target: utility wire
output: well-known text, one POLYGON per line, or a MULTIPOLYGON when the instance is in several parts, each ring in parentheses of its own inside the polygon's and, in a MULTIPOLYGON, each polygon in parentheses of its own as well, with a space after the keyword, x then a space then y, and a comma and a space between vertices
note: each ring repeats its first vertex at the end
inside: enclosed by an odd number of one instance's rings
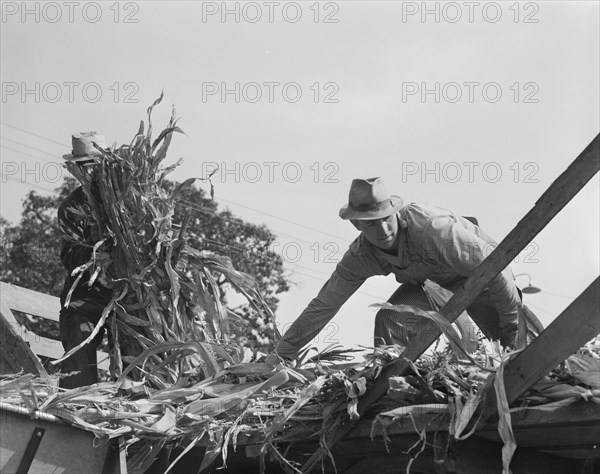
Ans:
MULTIPOLYGON (((238 246, 234 244, 223 242, 219 242, 212 239, 207 238, 203 238, 202 240, 222 247, 228 247, 239 253, 248 252, 246 248, 242 246, 238 246)), ((309 275, 299 272, 298 273, 311 277, 320 281, 324 283, 330 278, 330 274, 295 263, 289 262, 285 262, 287 263, 303 269, 324 275, 326 279, 319 278, 315 276, 309 275)), ((268 261, 269 258, 256 252, 252 252, 255 257, 264 261, 268 261)), ((210 213, 210 211, 200 210, 202 209, 195 209, 201 212, 210 213)), ((375 287, 370 285, 369 285, 364 285, 373 289, 379 289, 375 287)), ((360 292, 369 296, 374 297, 376 296, 367 294, 368 293, 360 292)), ((387 299, 387 297, 377 297, 375 298, 382 298, 387 299)), ((295 267, 293 271, 297 272, 295 267)))
POLYGON ((563 298, 568 299, 572 301, 575 300, 575 297, 564 295, 546 291, 547 290, 541 290, 542 293, 554 296, 563 298))
MULTIPOLYGON (((0 175, 4 176, 8 179, 15 182, 37 188, 48 192, 55 193, 55 191, 24 181, 18 179, 11 176, 7 176, 1 173, 0 175)), ((328 280, 311 275, 299 271, 294 269, 293 271, 301 275, 314 279, 323 283, 328 280)), ((222 242, 218 242, 211 239, 204 239, 210 242, 224 247, 231 247, 236 248, 235 245, 222 242)), ((388 299, 381 296, 377 296, 358 290, 357 293, 363 294, 363 295, 378 299, 388 299)), ((312 271, 326 275, 325 273, 320 271, 311 269, 297 264, 293 264, 299 267, 307 270, 312 271)), ((255 257, 259 259, 268 260, 268 257, 263 256, 259 254, 252 252, 255 257)))
POLYGON ((292 224, 302 228, 326 235, 337 239, 341 241, 345 241, 346 239, 320 230, 312 227, 297 223, 291 220, 270 214, 263 211, 240 204, 223 198, 219 198, 219 200, 224 201, 255 212, 280 220, 284 222, 292 224))
POLYGON ((28 145, 23 143, 3 136, 1 140, 6 140, 33 150, 43 153, 56 158, 56 154, 50 153, 44 150, 39 149, 28 145))
MULTIPOLYGON (((355 294, 357 293, 374 298, 378 300, 383 300, 388 301, 386 300, 390 297, 385 297, 373 295, 360 290, 356 290, 355 294)), ((298 271, 295 272, 299 274, 320 281, 324 282, 325 281, 320 278, 298 271)))
MULTIPOLYGON (((297 241, 305 243, 311 245, 318 244, 320 248, 327 252, 328 252, 332 249, 327 249, 322 245, 317 242, 313 242, 290 235, 275 229, 273 229, 276 233, 290 238, 297 241)), ((214 215, 214 213, 204 208, 199 207, 197 203, 183 199, 179 199, 176 201, 187 204, 187 206, 199 212, 203 213, 207 215, 214 215)), ((58 163, 42 158, 38 158, 20 151, 12 149, 3 145, 1 145, 5 148, 15 152, 51 163, 58 163)), ((36 186, 37 188, 42 189, 47 191, 47 188, 36 186)), ((27 184, 32 184, 25 181, 21 181, 22 183, 27 184)), ((231 219, 236 219, 236 217, 232 217, 231 219)), ((338 254, 337 250, 334 255, 338 254)))
POLYGON ((557 315, 550 312, 536 305, 529 303, 531 302, 526 302, 527 306, 530 306, 546 314, 555 318, 557 315))
MULTIPOLYGON (((325 235, 336 239, 343 242, 347 242, 347 239, 315 228, 298 223, 288 219, 271 214, 265 212, 233 201, 222 198, 218 199, 229 203, 264 215, 293 225, 325 235)), ((9 124, 1 122, 4 125, 31 135, 60 145, 67 148, 65 145, 52 139, 43 136, 9 124)), ((54 155, 43 150, 37 149, 28 145, 3 137, 5 139, 37 151, 53 156, 54 155)))
MULTIPOLYGON (((318 229, 295 222, 291 220, 268 213, 224 198, 217 198, 220 200, 258 213, 287 223, 337 239, 343 242, 348 240, 333 234, 322 231, 318 229)), ((68 147, 63 143, 16 126, 4 122, 0 122, 2 125, 36 137, 58 145, 68 150, 68 147)), ((47 188, 14 178, 14 177, 4 175, 0 174, 13 181, 43 190, 48 192, 55 193, 55 191, 47 188)), ((39 149, 15 140, 5 137, 1 137, 3 139, 36 151, 55 157, 55 155, 44 150, 39 149)), ((37 159, 51 163, 61 163, 58 161, 53 161, 27 154, 23 152, 1 145, 6 149, 37 159)), ((208 214, 212 212, 196 207, 198 204, 180 198, 179 202, 183 202, 189 204, 193 209, 208 214)), ((279 234, 311 245, 315 243, 279 231, 275 231, 279 234)), ((575 299, 571 296, 563 295, 542 290, 546 294, 573 300, 575 299)), ((551 314, 539 307, 537 308, 549 314, 551 314)), ((316 277, 304 274, 306 276, 317 279, 316 277)), ((311 271, 315 271, 324 274, 316 270, 308 269, 311 271)), ((324 247, 319 244, 320 247, 327 251, 324 247)))
MULTIPOLYGON (((288 237, 294 241, 302 242, 311 245, 317 244, 321 249, 327 252, 331 252, 331 249, 327 249, 322 245, 318 242, 310 241, 288 234, 274 228, 269 229, 278 234, 283 236, 288 237)), ((191 208, 201 213, 209 215, 216 215, 211 211, 202 207, 197 203, 183 199, 178 199, 177 202, 188 204, 185 206, 191 208)), ((334 255, 336 255, 340 252, 336 251, 334 255)))
MULTIPOLYGON (((241 253, 247 253, 248 251, 245 247, 232 244, 224 242, 220 242, 207 238, 203 238, 202 240, 213 244, 219 246, 224 247, 228 247, 233 248, 236 252, 241 253)), ((317 279, 322 282, 326 282, 329 278, 330 274, 302 265, 296 263, 286 262, 299 268, 309 271, 324 275, 326 279, 319 278, 315 276, 303 274, 310 277, 317 279)), ((258 259, 269 262, 270 258, 266 256, 255 252, 251 253, 258 259)), ((379 289, 375 287, 371 286, 369 287, 373 289, 379 289)), ((295 267, 293 271, 297 271, 295 267)), ((376 297, 372 295, 368 295, 368 296, 376 297)), ((383 296, 378 298, 384 298, 383 296)))
POLYGON ((59 161, 55 161, 49 160, 45 158, 39 157, 34 156, 18 150, 13 149, 4 145, 0 145, 2 147, 10 151, 14 152, 39 160, 50 163, 55 163, 59 164, 60 162, 59 161))
POLYGON ((59 145, 66 149, 68 149, 68 148, 65 144, 49 138, 40 135, 29 131, 4 122, 0 122, 3 125, 8 127, 28 134, 45 140, 59 145))

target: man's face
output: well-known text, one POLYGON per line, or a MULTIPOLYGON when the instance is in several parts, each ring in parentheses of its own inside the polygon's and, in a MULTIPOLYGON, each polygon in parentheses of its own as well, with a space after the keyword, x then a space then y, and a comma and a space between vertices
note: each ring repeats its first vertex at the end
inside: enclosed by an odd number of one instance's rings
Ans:
POLYGON ((393 248, 396 243, 396 239, 398 234, 398 221, 395 213, 385 218, 370 220, 351 220, 352 224, 359 230, 360 230, 367 240, 374 245, 384 250, 389 250, 393 248))

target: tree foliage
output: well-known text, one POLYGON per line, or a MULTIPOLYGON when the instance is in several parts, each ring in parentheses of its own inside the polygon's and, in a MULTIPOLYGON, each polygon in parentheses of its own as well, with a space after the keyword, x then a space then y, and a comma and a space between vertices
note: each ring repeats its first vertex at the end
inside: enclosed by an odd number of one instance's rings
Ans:
MULTIPOLYGON (((233 215, 228 209, 219 210, 217 203, 208 198, 201 188, 192 187, 182 192, 176 209, 174 222, 187 226, 188 244, 195 248, 230 257, 235 268, 249 274, 255 278, 268 305, 275 313, 279 300, 277 295, 288 290, 289 286, 281 257, 271 250, 276 236, 265 226, 249 223, 233 215)), ((0 280, 59 297, 65 280, 65 270, 59 258, 62 240, 57 221, 57 211, 60 204, 77 185, 73 178, 66 178, 53 196, 42 196, 31 190, 25 197, 20 222, 13 226, 0 216, 0 237, 2 244, 2 252, 0 256, 0 280)), ((273 347, 275 332, 274 321, 263 321, 248 305, 231 308, 230 329, 239 342, 255 350, 270 351, 273 347)), ((222 302, 235 301, 226 282, 220 281, 222 302)), ((176 183, 167 183, 172 187, 176 183)))
POLYGON ((66 178, 63 182, 62 186, 56 189, 56 194, 51 196, 43 196, 38 194, 33 190, 28 193, 23 201, 23 206, 20 224, 12 226, 3 218, 0 222, 0 233, 2 244, 2 253, 0 257, 0 280, 54 296, 59 296, 65 280, 65 270, 60 260, 61 238, 57 223, 57 211, 60 204, 77 185, 73 178, 66 178))

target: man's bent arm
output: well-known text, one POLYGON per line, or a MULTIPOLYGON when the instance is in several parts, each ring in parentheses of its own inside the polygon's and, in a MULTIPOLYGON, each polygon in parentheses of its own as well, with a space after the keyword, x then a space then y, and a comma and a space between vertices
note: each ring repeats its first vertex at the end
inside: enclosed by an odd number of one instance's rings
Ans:
MULTIPOLYGON (((448 216, 432 218, 429 224, 429 230, 424 234, 430 236, 425 238, 426 245, 431 246, 430 251, 435 251, 456 273, 469 277, 495 246, 487 242, 474 232, 468 230, 448 216)), ((489 287, 489 292, 495 307, 500 316, 500 328, 503 334, 516 330, 518 309, 521 303, 516 286, 514 282, 510 268, 506 268, 491 281, 489 287)))

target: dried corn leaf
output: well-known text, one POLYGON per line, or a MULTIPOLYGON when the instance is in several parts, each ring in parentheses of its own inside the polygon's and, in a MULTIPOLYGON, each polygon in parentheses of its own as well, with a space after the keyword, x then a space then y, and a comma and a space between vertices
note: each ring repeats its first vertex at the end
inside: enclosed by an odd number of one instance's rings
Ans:
MULTIPOLYGON (((503 465, 502 474, 511 474, 510 468, 510 464, 513 454, 517 447, 512 428, 511 419, 504 383, 504 369, 506 360, 503 360, 498 366, 494 380, 494 387, 496 395, 499 419, 498 424, 498 431, 503 442, 502 455, 502 461, 503 465)), ((498 353, 502 353, 498 342, 496 342, 498 353)))

